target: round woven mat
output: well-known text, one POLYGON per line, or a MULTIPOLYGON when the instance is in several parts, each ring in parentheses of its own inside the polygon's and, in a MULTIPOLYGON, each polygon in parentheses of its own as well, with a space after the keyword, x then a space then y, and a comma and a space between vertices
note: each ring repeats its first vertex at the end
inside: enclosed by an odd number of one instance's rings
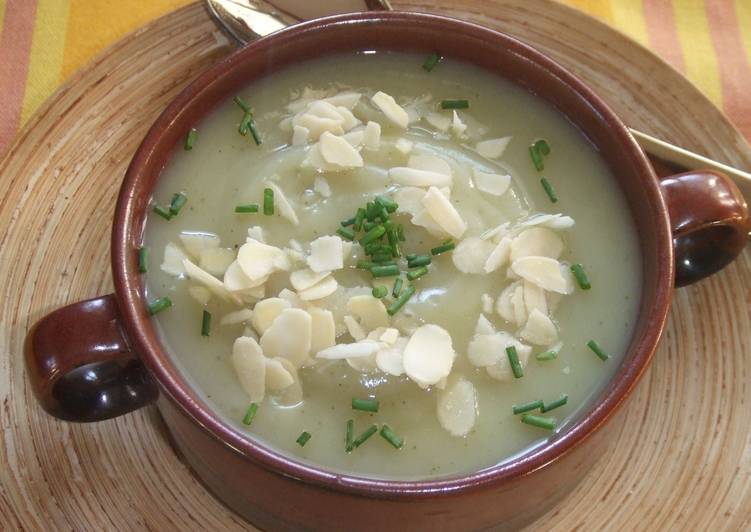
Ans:
MULTIPOLYGON (((111 421, 86 425, 62 423, 44 414, 36 404, 24 376, 22 344, 32 322, 58 306, 111 291, 109 235, 115 197, 127 164, 146 129, 172 97, 203 69, 233 49, 198 4, 165 16, 113 46, 61 88, 34 117, 0 165, 0 325, 0 388, 3 437, 0 441, 0 530, 238 530, 250 527, 208 494, 174 453, 157 412, 151 407, 111 421)), ((653 364, 616 425, 617 440, 577 490, 530 528, 537 530, 649 529, 736 530, 751 528, 751 330, 750 318, 751 254, 747 249, 741 258, 722 273, 694 287, 678 290, 667 331, 653 364)), ((751 150, 730 123, 689 83, 646 50, 611 29, 572 9, 544 0, 395 1, 396 7, 445 13, 506 31, 548 53, 586 80, 633 126, 739 167, 751 168, 751 150)))

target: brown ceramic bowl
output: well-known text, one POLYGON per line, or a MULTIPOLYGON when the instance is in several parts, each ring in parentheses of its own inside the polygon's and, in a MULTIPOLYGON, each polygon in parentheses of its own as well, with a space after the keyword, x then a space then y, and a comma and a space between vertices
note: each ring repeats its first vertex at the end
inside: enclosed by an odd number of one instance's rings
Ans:
POLYGON ((28 335, 26 354, 30 379, 41 405, 54 416, 73 421, 95 421, 119 415, 156 402, 176 445, 205 485, 221 500, 261 528, 278 530, 393 529, 476 529, 519 526, 543 512, 578 482, 599 455, 610 432, 604 426, 631 392, 654 353, 669 310, 674 283, 689 283, 719 269, 740 253, 749 227, 746 205, 736 187, 720 175, 688 173, 659 181, 645 156, 622 123, 607 106, 579 80, 545 56, 510 37, 475 25, 437 16, 397 12, 356 14, 317 20, 287 29, 247 46, 220 62, 185 89, 154 123, 131 162, 117 201, 112 238, 112 260, 115 294, 71 305, 44 317, 28 335), (259 444, 222 421, 184 380, 161 344, 146 309, 143 278, 138 271, 137 258, 152 191, 164 166, 191 126, 244 85, 291 64, 328 54, 356 50, 439 52, 446 57, 473 63, 521 86, 556 107, 585 134, 607 162, 630 206, 639 234, 643 259, 643 283, 639 318, 629 349, 617 372, 590 409, 566 430, 552 435, 546 444, 512 461, 481 472, 462 476, 414 482, 379 480, 337 474, 301 463, 259 444))

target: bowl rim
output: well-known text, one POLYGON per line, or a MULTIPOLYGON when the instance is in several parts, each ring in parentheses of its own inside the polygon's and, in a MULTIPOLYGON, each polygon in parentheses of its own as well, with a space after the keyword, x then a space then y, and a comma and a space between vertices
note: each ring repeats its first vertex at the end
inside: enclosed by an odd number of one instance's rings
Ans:
POLYGON ((651 165, 625 125, 605 102, 572 73, 542 53, 511 36, 476 24, 440 15, 402 11, 354 13, 321 18, 288 27, 237 50, 202 73, 174 98, 156 120, 143 139, 128 168, 118 196, 113 224, 111 253, 114 286, 125 329, 134 350, 160 385, 161 393, 166 395, 195 423, 228 448, 270 471, 327 489, 358 495, 411 499, 449 495, 498 484, 530 474, 559 460, 576 449, 613 416, 637 383, 651 360, 665 325, 671 300, 674 275, 673 252, 667 209, 651 165), (157 155, 160 140, 187 104, 215 80, 230 74, 244 56, 262 52, 279 41, 307 37, 344 24, 369 26, 395 23, 447 26, 457 33, 471 33, 505 47, 546 69, 576 91, 613 130, 625 152, 641 174, 652 178, 653 184, 645 182, 650 201, 655 205, 655 232, 659 267, 653 305, 649 311, 649 321, 637 345, 631 344, 629 363, 621 365, 611 379, 613 385, 603 392, 603 399, 571 426, 551 440, 500 464, 466 474, 422 480, 393 480, 340 473, 304 463, 253 440, 226 423, 195 393, 157 340, 148 315, 134 252, 140 245, 143 228, 134 225, 149 203, 138 200, 134 190, 157 155))

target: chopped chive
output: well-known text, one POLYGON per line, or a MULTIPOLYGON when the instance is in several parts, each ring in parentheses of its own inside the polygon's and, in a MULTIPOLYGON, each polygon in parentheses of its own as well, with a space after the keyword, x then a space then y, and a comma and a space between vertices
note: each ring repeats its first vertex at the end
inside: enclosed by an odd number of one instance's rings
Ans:
POLYGON ((252 112, 249 105, 244 99, 239 96, 235 96, 234 95, 233 100, 244 112, 248 113, 252 112))
POLYGON ((351 452, 354 446, 354 419, 349 419, 346 424, 345 443, 345 452, 351 452))
POLYGON ((567 404, 568 396, 564 393, 560 398, 552 402, 543 404, 540 410, 542 413, 546 413, 564 405, 567 404))
POLYGON ((404 241, 406 240, 404 232, 404 226, 400 223, 397 227, 397 234, 399 241, 404 241))
POLYGON ((415 293, 416 289, 413 285, 407 287, 387 309, 387 313, 392 316, 398 312, 406 303, 412 296, 415 293))
POLYGON ((380 215, 380 210, 377 205, 373 202, 367 202, 366 207, 366 216, 367 220, 372 222, 380 215))
POLYGON ((526 424, 545 429, 552 430, 555 428, 556 422, 555 418, 551 418, 528 414, 526 414, 521 417, 521 421, 526 424))
POLYGON ((536 360, 541 361, 546 361, 553 360, 557 358, 557 352, 553 350, 549 350, 536 354, 535 356, 536 360))
POLYGON ((181 192, 174 194, 169 208, 171 214, 174 216, 178 215, 180 211, 187 202, 187 197, 181 192))
POLYGON ((389 221, 389 215, 388 211, 385 207, 381 206, 380 207, 379 212, 379 216, 384 224, 389 221))
POLYGON ((250 405, 246 412, 245 416, 243 418, 242 423, 246 425, 250 425, 255 417, 258 409, 258 404, 254 402, 250 404, 250 405))
POLYGON ((351 217, 351 218, 341 221, 340 224, 343 227, 347 227, 355 224, 356 219, 355 217, 351 217))
POLYGON ((191 128, 187 134, 185 139, 184 146, 184 150, 188 151, 192 150, 196 140, 197 136, 197 131, 195 128, 191 128))
POLYGON ((357 410, 376 413, 379 409, 379 402, 374 399, 358 399, 352 398, 351 405, 353 410, 357 410))
POLYGON ((381 429, 380 434, 383 438, 387 440, 394 448, 399 449, 404 445, 404 439, 395 434, 391 428, 388 425, 384 424, 381 429))
POLYGON ((246 204, 244 205, 237 205, 234 210, 235 213, 257 213, 259 210, 259 204, 246 204))
POLYGON ((411 281, 415 280, 427 274, 429 270, 427 266, 423 266, 414 270, 407 272, 407 279, 411 281))
POLYGON ((373 266, 370 270, 373 277, 387 277, 394 276, 399 274, 399 269, 398 265, 394 264, 389 264, 387 265, 377 265, 373 266))
POLYGON ((353 241, 355 238, 355 234, 353 230, 348 228, 349 227, 339 227, 341 228, 337 229, 336 233, 343 238, 349 241, 353 241))
POLYGON ((358 269, 368 269, 368 270, 377 265, 370 261, 361 260, 357 262, 356 267, 358 269))
POLYGON ((522 367, 517 354, 516 347, 512 345, 506 348, 506 353, 508 357, 513 374, 516 379, 520 378, 524 375, 522 367))
POLYGON ((138 264, 139 272, 146 273, 148 269, 148 248, 144 247, 139 248, 138 260, 138 264))
POLYGON ((380 299, 386 296, 388 292, 388 289, 384 286, 377 286, 372 289, 372 293, 373 297, 380 299))
POLYGON ((405 257, 407 260, 408 261, 414 260, 418 255, 413 253, 414 254, 409 254, 405 257))
POLYGON ((207 310, 203 310, 202 318, 201 335, 204 336, 210 336, 211 322, 211 315, 207 310))
POLYGON ((173 216, 173 215, 169 209, 170 208, 165 208, 159 205, 156 205, 153 207, 153 211, 160 216, 169 221, 173 216))
POLYGON ((156 299, 148 304, 147 307, 148 314, 152 316, 172 306, 170 298, 165 296, 156 299))
POLYGON ((558 200, 556 193, 551 183, 545 177, 541 177, 540 182, 544 190, 552 203, 556 203, 558 200))
POLYGON ((260 145, 262 144, 262 140, 259 131, 258 131, 254 120, 251 117, 251 120, 249 124, 249 129, 256 145, 260 145))
POLYGON ((538 172, 544 170, 544 164, 542 159, 542 155, 539 152, 535 144, 529 146, 529 150, 530 156, 535 167, 538 172))
POLYGON ((246 111, 243 117, 238 128, 238 132, 243 136, 247 135, 249 131, 252 118, 252 114, 246 111))
POLYGON ((353 448, 357 448, 370 438, 374 434, 378 431, 378 425, 373 425, 367 429, 359 436, 353 441, 353 448))
POLYGON ((360 231, 362 228, 363 223, 365 219, 366 213, 365 209, 361 208, 358 208, 355 218, 354 229, 356 231, 360 231))
POLYGON ((398 235, 396 229, 392 228, 387 230, 387 235, 389 243, 391 250, 391 255, 394 257, 401 257, 401 250, 399 246, 399 242, 398 235))
POLYGON ((548 143, 545 139, 538 139, 534 144, 536 149, 541 155, 545 156, 549 155, 551 151, 550 147, 548 143))
POLYGON ((441 109, 469 109, 469 101, 466 99, 446 99, 441 101, 441 109))
POLYGON ((263 203, 263 211, 264 215, 274 215, 274 193, 273 189, 269 188, 265 188, 263 194, 264 198, 263 203))
POLYGON ((424 255, 420 255, 414 256, 410 259, 408 257, 408 267, 411 268, 423 266, 426 266, 430 264, 432 260, 431 255, 426 254, 424 255))
POLYGON ((532 401, 518 405, 512 405, 512 411, 514 415, 523 413, 542 408, 543 406, 543 400, 536 400, 532 401))
POLYGON ((456 245, 450 241, 438 246, 431 249, 431 255, 438 255, 454 249, 456 245))
POLYGON ((422 66, 422 68, 428 72, 431 72, 434 67, 443 59, 441 55, 436 52, 434 52, 426 58, 422 66))
POLYGON ((577 282, 581 289, 585 290, 589 290, 591 287, 588 277, 584 269, 582 264, 579 263, 571 265, 570 269, 575 277, 577 282))
POLYGON ((385 234, 386 230, 383 225, 377 225, 369 230, 359 241, 360 245, 365 245, 369 243, 379 239, 385 234))
POLYGON ((605 352, 594 339, 587 342, 587 346, 603 361, 610 359, 610 355, 605 352))
POLYGON ((378 225, 376 222, 365 221, 363 224, 362 229, 366 231, 370 231, 370 230, 378 225))
POLYGON ((375 202, 379 204, 386 209, 388 213, 394 213, 398 208, 398 204, 385 196, 380 195, 375 197, 375 202))
POLYGON ((400 277, 395 280, 392 291, 392 296, 397 299, 402 289, 403 281, 404 280, 400 277))
POLYGON ((306 446, 305 445, 311 438, 312 437, 310 433, 304 430, 296 440, 296 444, 297 443, 302 447, 306 446))
POLYGON ((379 251, 378 253, 374 253, 371 257, 372 261, 377 264, 380 265, 384 264, 388 262, 392 262, 392 255, 390 251, 386 252, 379 251))

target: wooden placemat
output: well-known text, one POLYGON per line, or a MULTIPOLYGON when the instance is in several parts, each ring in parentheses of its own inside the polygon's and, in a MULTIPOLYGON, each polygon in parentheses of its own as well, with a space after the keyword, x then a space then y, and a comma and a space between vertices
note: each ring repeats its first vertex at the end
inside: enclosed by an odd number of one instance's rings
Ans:
MULTIPOLYGON (((0 325, 0 390, 3 437, 0 443, 0 530, 238 530, 252 528, 210 496, 173 452, 157 411, 151 407, 111 421, 86 425, 63 423, 45 415, 37 405, 25 380, 21 345, 31 323, 58 306, 111 291, 109 236, 115 196, 126 167, 143 134, 169 100, 201 71, 233 49, 198 4, 164 17, 118 43, 63 86, 33 118, 0 165, 0 325)), ((718 275, 698 285, 677 291, 666 335, 650 369, 615 426, 617 441, 577 489, 530 528, 537 530, 647 529, 738 530, 751 528, 751 319, 751 254, 747 248, 740 260, 718 275)), ((695 88, 651 53, 606 26, 574 10, 545 0, 394 1, 399 8, 445 13, 509 32, 549 54, 588 81, 631 125, 739 167, 751 168, 751 150, 730 124, 695 88)))

